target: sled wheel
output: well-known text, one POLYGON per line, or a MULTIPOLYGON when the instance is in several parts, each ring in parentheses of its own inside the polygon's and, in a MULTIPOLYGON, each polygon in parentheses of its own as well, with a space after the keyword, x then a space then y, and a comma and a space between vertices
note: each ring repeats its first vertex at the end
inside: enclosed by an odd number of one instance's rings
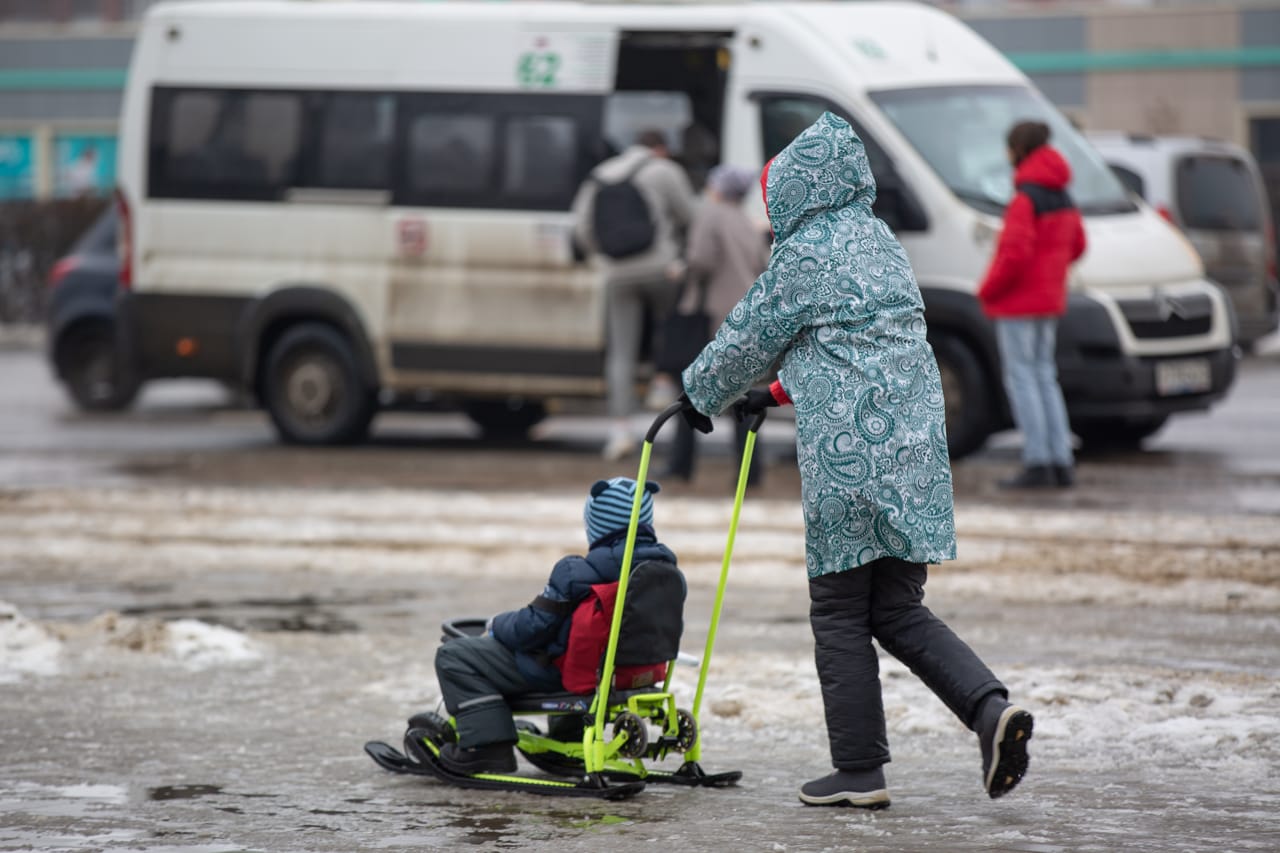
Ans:
POLYGON ((684 709, 677 709, 677 721, 678 727, 677 734, 676 751, 683 753, 689 751, 697 743, 698 735, 698 729, 696 721, 691 712, 684 709))
POLYGON ((448 743, 456 740, 456 732, 446 718, 433 711, 417 713, 408 720, 407 729, 423 729, 431 733, 432 740, 438 743, 448 743))
POLYGON ((420 744, 411 745, 410 732, 425 733, 437 749, 457 739, 451 728, 446 724, 444 728, 438 728, 427 726, 420 728, 412 728, 407 731, 404 738, 404 751, 406 755, 411 757, 415 755, 414 746, 419 750, 423 749, 420 744))
POLYGON ((619 750, 619 755, 628 758, 639 758, 644 754, 648 746, 648 734, 644 721, 635 713, 628 711, 623 711, 617 715, 614 722, 613 733, 615 737, 625 732, 628 737, 619 750))

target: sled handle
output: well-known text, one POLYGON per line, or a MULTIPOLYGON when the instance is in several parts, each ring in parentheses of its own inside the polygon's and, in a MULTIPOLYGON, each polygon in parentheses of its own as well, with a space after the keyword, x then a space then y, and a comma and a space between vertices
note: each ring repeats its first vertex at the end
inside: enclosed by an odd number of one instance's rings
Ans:
POLYGON ((685 404, 681 402, 676 402, 671 404, 658 415, 648 430, 645 436, 645 442, 651 444, 655 442, 658 433, 667 420, 683 411, 685 404))
MULTIPOLYGON (((767 416, 767 409, 762 409, 755 417, 750 426, 744 443, 731 520, 704 651, 702 658, 692 710, 695 725, 698 719, 722 609, 730 564, 758 431, 767 416)), ((686 753, 687 761, 696 761, 700 758, 701 742, 700 736, 686 753)))

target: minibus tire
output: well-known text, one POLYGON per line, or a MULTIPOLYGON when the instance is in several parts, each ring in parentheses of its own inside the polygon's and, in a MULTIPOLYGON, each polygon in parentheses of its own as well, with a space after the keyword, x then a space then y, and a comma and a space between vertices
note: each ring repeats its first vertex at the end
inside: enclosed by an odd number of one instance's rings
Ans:
POLYGON ((948 448, 951 459, 958 460, 980 449, 991 433, 991 413, 992 401, 986 373, 971 348, 959 338, 953 335, 942 333, 929 337, 941 373, 947 412, 946 417, 948 448))
POLYGON ((323 323, 305 322, 288 328, 270 347, 263 375, 263 402, 282 440, 288 443, 308 445, 326 445, 356 443, 366 438, 376 407, 376 393, 362 382, 354 353, 348 340, 334 328, 323 323), (309 417, 296 403, 312 403, 304 397, 318 392, 321 397, 313 402, 324 409, 309 417))

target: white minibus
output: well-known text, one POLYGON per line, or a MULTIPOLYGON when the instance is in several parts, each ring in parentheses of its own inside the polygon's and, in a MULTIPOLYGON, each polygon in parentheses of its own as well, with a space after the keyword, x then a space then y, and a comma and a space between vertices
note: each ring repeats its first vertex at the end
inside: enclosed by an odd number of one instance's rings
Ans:
POLYGON ((865 140, 880 190, 876 210, 898 233, 912 260, 926 303, 931 340, 943 372, 952 453, 962 457, 1009 423, 991 327, 974 298, 1012 190, 1003 139, 1011 124, 1030 117, 1047 121, 1075 173, 1071 191, 1086 217, 1090 250, 1074 272, 1069 312, 1060 327, 1059 365, 1073 425, 1082 438, 1139 441, 1175 412, 1206 408, 1226 391, 1235 369, 1230 308, 1187 243, 1151 210, 1135 202, 1087 144, 1021 73, 980 37, 948 14, 911 2, 649 5, 585 3, 194 2, 155 5, 141 25, 129 72, 119 150, 119 198, 125 246, 122 313, 143 376, 207 376, 237 382, 256 393, 286 441, 330 444, 362 438, 381 401, 422 394, 462 408, 489 431, 523 433, 556 401, 603 395, 604 291, 599 271, 571 247, 569 202, 592 166, 648 128, 663 130, 696 183, 716 161, 758 168, 825 109, 846 116, 865 140))

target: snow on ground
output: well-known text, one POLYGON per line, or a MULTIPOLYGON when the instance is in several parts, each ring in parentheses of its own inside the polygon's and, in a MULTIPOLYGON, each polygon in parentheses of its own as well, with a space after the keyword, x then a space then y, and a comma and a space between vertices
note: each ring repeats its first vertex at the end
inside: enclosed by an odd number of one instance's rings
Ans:
POLYGON ((11 683, 21 680, 25 675, 51 675, 58 672, 61 643, 41 626, 28 620, 11 604, 0 600, 0 684, 11 683))
MULTIPOLYGON (((254 570, 458 574, 485 578, 540 577, 563 552, 584 550, 580 495, 502 494, 459 491, 246 491, 226 489, 121 489, 0 493, 0 565, 20 564, 36 556, 49 568, 97 565, 119 579, 174 572, 192 575, 236 565, 252 566, 254 570)), ((1000 597, 1016 601, 1111 601, 1222 610, 1280 611, 1280 533, 1271 518, 1100 512, 1072 509, 970 506, 957 513, 960 559, 934 571, 949 593, 1000 597)), ((792 502, 751 499, 743 509, 731 575, 734 586, 788 585, 802 581, 803 529, 798 507, 792 502)), ((660 534, 679 554, 691 583, 713 585, 718 578, 730 514, 729 502, 692 498, 660 498, 655 513, 660 534)))
POLYGON ((39 623, 29 620, 13 605, 0 600, 0 683, 16 682, 27 676, 54 676, 73 664, 93 666, 90 661, 114 652, 150 655, 175 662, 190 670, 256 660, 263 656, 259 644, 241 632, 191 619, 164 621, 126 617, 107 612, 84 624, 39 623))
MULTIPOLYGON (((449 491, 240 491, 225 489, 0 492, 0 566, 32 566, 73 576, 100 571, 119 583, 234 570, 262 574, 295 572, 417 577, 456 576, 526 591, 539 585, 553 561, 566 551, 583 549, 580 496, 449 491)), ((1227 619, 1237 612, 1266 620, 1280 613, 1280 537, 1274 519, 1110 512, 1029 507, 967 506, 957 514, 961 559, 931 571, 931 596, 1050 605, 1089 602, 1227 619)), ((1273 769, 1280 765, 1280 687, 1262 671, 1225 669, 1212 661, 1195 669, 1090 661, 1074 665, 1001 667, 1000 677, 1037 715, 1033 757, 1086 775, 1124 768, 1166 769, 1171 776, 1194 769, 1228 774, 1233 786, 1274 792, 1273 769)), ((0 606, 0 681, 35 675, 56 677, 69 658, 90 669, 95 655, 142 652, 191 668, 236 663, 262 657, 277 638, 247 635, 192 620, 167 623, 106 613, 82 625, 37 626, 10 607, 0 606)), ((821 738, 822 710, 812 659, 794 651, 804 647, 807 624, 764 625, 768 632, 791 632, 790 652, 771 651, 763 642, 749 653, 717 650, 703 719, 709 745, 722 738, 746 753, 762 737, 804 751, 821 738)), ((744 506, 730 588, 802 588, 803 528, 794 503, 752 499, 744 506)), ((924 686, 893 659, 882 656, 882 677, 891 736, 942 752, 973 751, 972 738, 924 686)), ((676 549, 692 585, 709 590, 718 579, 730 505, 697 498, 659 498, 656 523, 664 539, 676 549)), ((430 708, 439 700, 430 658, 423 656, 362 688, 404 708, 430 708)), ((675 684, 681 704, 691 704, 694 670, 680 667, 675 684)))

